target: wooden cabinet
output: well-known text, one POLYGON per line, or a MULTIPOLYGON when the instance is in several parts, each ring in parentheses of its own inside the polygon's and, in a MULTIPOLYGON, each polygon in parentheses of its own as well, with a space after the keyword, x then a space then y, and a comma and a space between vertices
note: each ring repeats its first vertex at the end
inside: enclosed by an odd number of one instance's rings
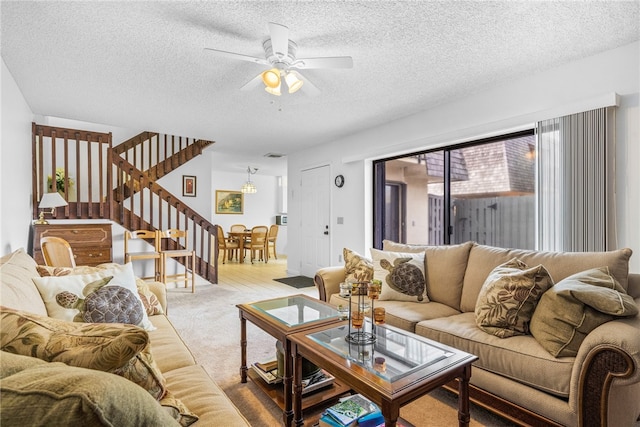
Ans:
POLYGON ((33 257, 38 264, 44 265, 44 259, 42 253, 40 242, 41 238, 47 236, 53 236, 62 238, 69 242, 74 254, 76 265, 87 265, 94 266, 103 263, 112 262, 112 232, 110 223, 91 223, 73 224, 47 224, 43 225, 33 224, 33 257))

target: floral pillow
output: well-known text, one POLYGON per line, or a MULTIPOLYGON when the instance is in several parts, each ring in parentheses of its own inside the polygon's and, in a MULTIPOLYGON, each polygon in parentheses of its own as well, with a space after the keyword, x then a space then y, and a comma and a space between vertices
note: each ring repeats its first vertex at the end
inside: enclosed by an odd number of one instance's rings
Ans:
POLYGON ((346 248, 343 248, 343 255, 345 263, 345 282, 350 282, 354 283, 359 282, 370 282, 373 278, 373 265, 370 259, 364 257, 356 252, 346 248))
POLYGON ((49 362, 62 362, 69 365, 113 373, 128 379, 144 388, 157 400, 161 399, 166 391, 164 378, 154 362, 149 345, 149 335, 145 330, 132 325, 100 323, 75 323, 0 307, 0 350, 22 355, 34 357, 49 362))
POLYGON ((379 299, 384 300, 406 301, 417 302, 430 302, 426 292, 425 267, 425 252, 413 253, 382 251, 375 249, 371 249, 372 259, 373 257, 374 279, 382 281, 382 287, 379 299))
POLYGON ((489 274, 480 291, 475 308, 476 322, 479 327, 486 332, 502 338, 529 334, 529 323, 539 300, 546 291, 553 286, 552 278, 546 269, 541 265, 530 267, 518 259, 515 258, 498 266, 489 274))

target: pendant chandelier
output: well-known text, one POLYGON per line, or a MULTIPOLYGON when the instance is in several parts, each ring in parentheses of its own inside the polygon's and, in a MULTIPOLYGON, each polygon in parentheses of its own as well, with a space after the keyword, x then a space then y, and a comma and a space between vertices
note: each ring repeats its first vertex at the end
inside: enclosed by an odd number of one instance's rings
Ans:
POLYGON ((254 168, 252 169, 249 165, 247 168, 247 172, 248 176, 247 180, 243 185, 241 189, 241 192, 247 194, 253 194, 257 192, 257 189, 255 185, 251 180, 251 175, 256 173, 258 169, 259 168, 254 168))

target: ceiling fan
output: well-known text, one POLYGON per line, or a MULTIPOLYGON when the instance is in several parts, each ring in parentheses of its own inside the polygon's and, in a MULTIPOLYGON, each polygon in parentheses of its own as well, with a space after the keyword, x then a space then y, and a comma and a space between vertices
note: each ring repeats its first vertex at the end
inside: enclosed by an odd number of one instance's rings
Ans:
POLYGON ((289 28, 281 24, 269 23, 269 29, 270 37, 266 38, 263 44, 265 54, 264 58, 255 57, 206 47, 205 50, 219 56, 252 62, 269 67, 266 71, 262 72, 246 84, 239 90, 250 90, 254 88, 262 81, 265 85, 265 90, 269 93, 277 96, 281 96, 281 84, 284 79, 289 93, 294 93, 304 86, 306 91, 311 95, 319 94, 319 89, 294 69, 346 68, 353 68, 353 60, 350 56, 307 58, 297 58, 297 44, 289 39, 289 28))

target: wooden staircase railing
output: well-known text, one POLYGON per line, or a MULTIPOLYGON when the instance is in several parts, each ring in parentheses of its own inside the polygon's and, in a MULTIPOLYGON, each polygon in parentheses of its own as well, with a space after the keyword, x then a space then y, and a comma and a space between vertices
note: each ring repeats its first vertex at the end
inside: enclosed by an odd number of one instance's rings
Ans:
MULTIPOLYGON (((196 273, 213 283, 217 283, 217 227, 201 216, 178 198, 156 183, 154 178, 120 155, 127 152, 140 164, 137 157, 143 153, 146 159, 160 159, 162 174, 175 167, 180 162, 186 162, 212 142, 165 136, 167 148, 162 144, 160 155, 154 154, 150 157, 142 146, 148 141, 157 141, 158 133, 144 132, 112 149, 112 133, 102 133, 40 125, 32 123, 33 171, 32 175, 33 197, 33 219, 39 215, 38 204, 43 194, 57 189, 69 204, 54 210, 53 219, 109 219, 130 230, 137 229, 164 230, 170 228, 178 228, 190 231, 189 246, 196 251, 196 273), (179 141, 169 149, 170 140, 179 141), (171 153, 167 159, 164 153, 171 153)), ((146 164, 149 171, 156 165, 146 164)), ((177 242, 169 242, 170 246, 177 247, 177 242)))

